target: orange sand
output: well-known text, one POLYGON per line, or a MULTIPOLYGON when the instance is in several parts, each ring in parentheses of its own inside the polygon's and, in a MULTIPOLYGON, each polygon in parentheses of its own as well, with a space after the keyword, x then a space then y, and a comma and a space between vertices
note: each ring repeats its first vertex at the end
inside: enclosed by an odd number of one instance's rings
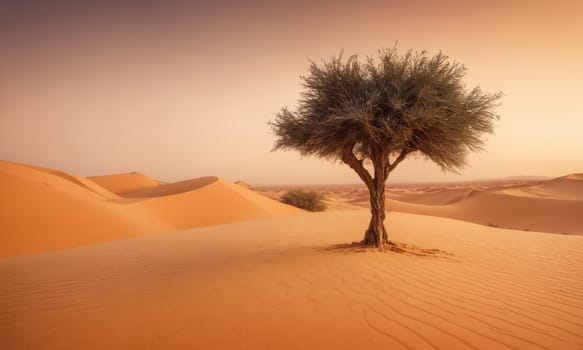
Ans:
POLYGON ((139 189, 155 187, 160 183, 155 180, 151 179, 140 173, 134 172, 134 173, 110 175, 88 177, 88 179, 102 187, 114 193, 119 194, 139 190, 139 189))
MULTIPOLYGON (((525 181, 517 180, 453 184, 395 185, 388 182, 387 208, 394 211, 451 218, 490 226, 520 230, 567 234, 583 234, 583 175, 578 173, 550 180, 525 181)), ((352 185, 350 186, 315 186, 314 189, 325 194, 328 209, 359 210, 364 207, 369 207, 368 192, 364 186, 352 185)), ((275 199, 280 197, 286 188, 263 188, 260 193, 275 199)))
POLYGON ((161 185, 140 174, 129 174, 99 177, 98 181, 119 194, 114 194, 90 179, 48 169, 0 161, 0 233, 0 257, 12 256, 65 248, 179 229, 219 224, 265 216, 301 213, 299 209, 271 200, 238 186, 216 178, 206 178, 161 185), (128 188, 135 191, 127 193, 128 188))
MULTIPOLYGON (((165 184, 136 173, 88 178, 44 168, 0 161, 0 281, 0 349, 428 349, 583 349, 583 237, 524 231, 545 230, 551 232, 583 233, 583 176, 576 174, 548 181, 398 186, 390 189, 388 227, 391 240, 408 243, 393 251, 364 250, 344 243, 360 239, 369 219, 367 191, 361 186, 326 187, 329 212, 314 214, 289 207, 239 185, 210 177, 165 184), (523 231, 502 229, 493 226, 515 227, 523 231)), ((272 189, 261 192, 276 199, 284 190, 272 189)))
POLYGON ((411 250, 424 256, 387 252, 359 252, 353 249, 335 249, 333 245, 358 239, 369 218, 366 209, 267 218, 159 235, 153 235, 60 251, 0 260, 0 348, 7 349, 348 349, 583 349, 583 237, 506 230, 446 219, 398 213, 389 214, 389 228, 392 239, 432 250, 411 250))

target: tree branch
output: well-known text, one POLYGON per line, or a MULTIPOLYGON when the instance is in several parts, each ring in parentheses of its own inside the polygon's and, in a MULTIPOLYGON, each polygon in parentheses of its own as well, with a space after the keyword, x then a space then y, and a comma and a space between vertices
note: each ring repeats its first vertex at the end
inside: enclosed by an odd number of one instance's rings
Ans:
POLYGON ((397 158, 391 163, 392 162, 387 162, 385 170, 386 177, 402 160, 404 160, 407 155, 413 151, 412 149, 407 148, 403 148, 397 158))
POLYGON ((350 143, 343 146, 342 161, 351 167, 359 176, 370 189, 372 182, 372 178, 370 174, 366 169, 363 164, 364 159, 360 160, 354 155, 353 150, 355 143, 350 143))

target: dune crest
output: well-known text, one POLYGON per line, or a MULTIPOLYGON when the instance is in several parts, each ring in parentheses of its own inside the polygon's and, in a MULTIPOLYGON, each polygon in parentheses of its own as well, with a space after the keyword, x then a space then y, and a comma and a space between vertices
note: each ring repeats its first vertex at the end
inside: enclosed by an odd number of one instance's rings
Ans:
POLYGON ((90 176, 88 179, 116 194, 120 194, 158 186, 160 183, 152 179, 143 174, 136 172, 131 173, 97 176, 90 176))
POLYGON ((220 224, 266 216, 298 214, 301 210, 266 198, 242 187, 214 177, 208 177, 167 184, 161 184, 138 173, 87 178, 55 170, 2 161, 0 165, 0 233, 0 257, 12 256, 61 249, 174 230, 220 224))
POLYGON ((137 198, 160 197, 169 196, 195 190, 213 183, 217 181, 218 177, 207 176, 209 177, 204 177, 177 182, 160 184, 156 186, 148 187, 123 193, 122 196, 126 198, 137 198))

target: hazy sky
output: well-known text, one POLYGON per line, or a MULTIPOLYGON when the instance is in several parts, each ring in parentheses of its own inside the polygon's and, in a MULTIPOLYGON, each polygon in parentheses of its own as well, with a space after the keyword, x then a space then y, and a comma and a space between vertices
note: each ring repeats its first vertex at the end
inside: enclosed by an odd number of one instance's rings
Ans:
POLYGON ((348 167, 301 156, 292 152, 270 152, 274 138, 266 124, 283 105, 294 107, 300 90, 300 76, 306 72, 309 59, 319 60, 340 53, 368 55, 397 42, 400 49, 428 50, 432 54, 440 50, 468 67, 468 86, 480 85, 487 91, 504 91, 496 135, 490 136, 484 153, 471 156, 471 165, 459 175, 445 174, 427 161, 411 159, 401 164, 389 180, 402 181, 460 180, 522 175, 558 176, 583 170, 583 1, 329 1, 90 1, 0 0, 0 159, 36 164, 84 175, 139 171, 166 181, 211 175, 258 184, 295 183, 338 183, 359 182, 348 167))

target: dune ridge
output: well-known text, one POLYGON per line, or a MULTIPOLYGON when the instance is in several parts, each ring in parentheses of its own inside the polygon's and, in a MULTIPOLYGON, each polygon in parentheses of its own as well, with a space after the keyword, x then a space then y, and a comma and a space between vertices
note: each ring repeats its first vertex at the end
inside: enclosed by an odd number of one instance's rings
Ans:
POLYGON ((158 186, 159 182, 150 178, 143 174, 136 172, 131 173, 96 176, 91 176, 87 178, 89 180, 108 190, 113 193, 120 194, 158 186))
POLYGON ((160 197, 169 196, 195 190, 218 181, 217 177, 208 176, 195 179, 186 180, 172 183, 157 184, 156 186, 147 187, 123 193, 123 198, 137 198, 160 197))
POLYGON ((70 248, 76 246, 187 228, 214 225, 272 215, 285 215, 301 213, 299 209, 263 197, 239 186, 214 177, 201 178, 168 184, 161 184, 137 173, 97 177, 98 182, 76 175, 49 169, 4 161, 0 161, 0 233, 0 257, 28 254, 49 250, 70 248))

